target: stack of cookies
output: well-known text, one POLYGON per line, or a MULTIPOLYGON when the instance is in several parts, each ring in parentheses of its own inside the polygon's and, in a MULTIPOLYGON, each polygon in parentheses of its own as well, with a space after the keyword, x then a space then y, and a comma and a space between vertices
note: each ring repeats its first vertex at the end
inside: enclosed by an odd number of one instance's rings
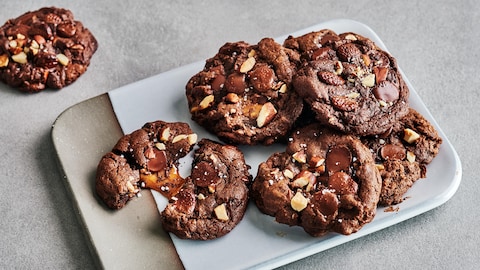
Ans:
POLYGON ((169 203, 161 215, 164 228, 182 238, 207 240, 217 238, 231 231, 242 219, 249 199, 253 200, 260 211, 275 218, 277 222, 293 226, 301 226, 311 236, 321 236, 331 231, 347 235, 358 231, 375 217, 378 206, 389 206, 403 202, 405 193, 415 181, 426 176, 426 166, 437 154, 442 141, 435 129, 425 118, 408 105, 409 90, 400 73, 395 59, 369 39, 354 33, 339 34, 327 29, 297 37, 289 36, 282 45, 268 37, 253 45, 243 42, 225 43, 216 55, 206 61, 204 68, 189 79, 186 85, 188 108, 194 121, 218 137, 224 144, 205 139, 200 140, 195 151, 191 176, 182 179, 177 173, 178 159, 186 155, 198 140, 186 123, 168 123, 160 121, 148 123, 140 130, 124 136, 109 154, 104 155, 98 166, 96 190, 101 199, 111 208, 121 208, 143 188, 156 189, 169 198, 169 203), (275 143, 285 145, 285 151, 275 153, 259 165, 257 175, 253 178, 249 173, 249 166, 237 145, 271 145, 275 143), (125 172, 127 177, 117 177, 125 172))
POLYGON ((296 37, 289 36, 282 45, 268 38, 263 38, 257 45, 250 45, 243 42, 228 43, 221 47, 217 55, 206 61, 205 68, 190 79, 185 89, 192 119, 227 143, 252 145, 257 144, 287 143, 285 152, 273 154, 269 159, 259 165, 258 172, 251 186, 251 197, 262 212, 275 217, 278 222, 290 225, 302 226, 307 233, 317 237, 331 231, 349 235, 357 231, 375 217, 377 205, 386 206, 400 203, 405 193, 415 181, 426 176, 426 166, 437 154, 442 141, 433 126, 421 115, 408 106, 409 90, 399 71, 395 58, 380 48, 371 40, 355 33, 338 34, 326 29, 296 37))

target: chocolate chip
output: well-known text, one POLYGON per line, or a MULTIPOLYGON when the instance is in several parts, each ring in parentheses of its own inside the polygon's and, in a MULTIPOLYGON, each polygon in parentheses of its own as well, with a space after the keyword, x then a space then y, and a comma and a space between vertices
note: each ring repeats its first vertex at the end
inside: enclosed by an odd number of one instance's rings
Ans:
POLYGON ((191 173, 191 177, 195 184, 200 187, 208 187, 208 186, 217 184, 220 180, 219 176, 214 167, 210 164, 204 161, 203 161, 196 164, 191 173))
POLYGON ((380 149, 380 153, 381 157, 385 160, 401 160, 405 159, 406 155, 406 151, 404 147, 402 145, 386 144, 380 149))
POLYGON ((338 208, 339 202, 335 193, 318 191, 320 192, 315 193, 314 198, 315 202, 317 202, 318 208, 323 215, 329 216, 333 215, 337 212, 338 208))
POLYGON ((399 90, 395 85, 388 81, 381 81, 373 91, 374 96, 379 100, 382 100, 386 102, 392 102, 398 99, 399 97, 399 90))
POLYGON ((52 36, 52 30, 49 25, 43 22, 34 22, 28 32, 29 35, 31 36, 40 35, 46 39, 50 39, 52 36))
POLYGON ((313 58, 310 60, 317 60, 322 58, 327 59, 332 59, 335 55, 335 51, 328 47, 322 47, 314 51, 311 58, 313 58))
POLYGON ((320 41, 320 43, 322 46, 330 42, 334 41, 338 41, 340 39, 337 35, 331 34, 325 34, 327 35, 323 35, 320 41))
POLYGON ((56 66, 57 66, 58 62, 56 55, 52 53, 44 52, 40 52, 34 56, 34 61, 35 65, 39 67, 52 68, 56 66))
POLYGON ((147 164, 147 169, 152 172, 157 172, 163 170, 165 170, 167 166, 167 158, 165 152, 166 151, 162 151, 155 148, 153 148, 154 157, 149 159, 148 163, 147 164))
POLYGON ((16 37, 18 35, 16 34, 21 34, 27 37, 30 30, 30 28, 28 25, 24 24, 18 24, 4 30, 5 31, 5 35, 8 36, 16 37))
POLYGON ((335 173, 329 177, 328 184, 329 188, 333 189, 338 193, 343 195, 348 194, 353 194, 357 193, 358 188, 358 184, 352 179, 350 175, 344 172, 337 172, 335 173))
POLYGON ((71 37, 75 35, 76 31, 76 26, 72 23, 74 22, 61 22, 57 27, 57 34, 62 37, 71 37))
POLYGON ((190 214, 194 211, 196 203, 195 194, 190 190, 185 189, 181 189, 175 196, 176 199, 173 204, 177 211, 183 214, 190 214))
POLYGON ((340 171, 349 172, 350 164, 352 160, 352 155, 350 151, 347 147, 343 146, 332 146, 328 151, 326 158, 326 164, 329 174, 332 174, 340 171))
POLYGON ((255 89, 260 92, 265 92, 272 89, 274 81, 275 75, 274 71, 267 65, 263 64, 262 65, 258 65, 250 72, 249 73, 250 78, 250 82, 255 89))
POLYGON ((245 75, 240 73, 231 73, 233 74, 229 75, 226 81, 225 86, 228 92, 237 93, 235 94, 240 94, 244 93, 246 86, 245 79, 245 75))
POLYGON ((386 67, 390 66, 390 61, 388 57, 383 53, 379 51, 374 51, 368 56, 374 61, 375 65, 375 66, 382 67, 386 67))
POLYGON ((211 84, 211 89, 215 91, 219 91, 224 86, 226 79, 224 75, 220 74, 218 74, 213 80, 211 84))

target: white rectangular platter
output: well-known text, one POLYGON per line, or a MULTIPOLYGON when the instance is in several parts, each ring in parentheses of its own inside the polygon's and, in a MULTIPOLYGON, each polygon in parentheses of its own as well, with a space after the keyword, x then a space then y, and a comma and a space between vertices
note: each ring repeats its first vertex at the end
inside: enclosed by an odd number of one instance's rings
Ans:
MULTIPOLYGON (((317 238, 307 235, 301 228, 288 226, 276 223, 272 218, 260 213, 253 204, 250 204, 244 219, 232 232, 222 238, 211 241, 202 241, 182 240, 172 236, 173 243, 183 265, 187 269, 271 269, 353 240, 403 221, 435 208, 449 200, 455 193, 461 181, 461 163, 455 150, 422 101, 413 87, 404 75, 406 81, 410 89, 410 105, 426 117, 436 128, 444 141, 438 155, 427 169, 427 178, 417 181, 406 195, 410 198, 398 205, 398 211, 388 211, 384 208, 379 208, 375 219, 355 234, 348 236, 332 234, 317 238)), ((203 68, 204 61, 202 61, 172 70, 114 90, 108 93, 114 113, 123 133, 129 133, 139 128, 146 122, 158 120, 188 122, 199 137, 216 138, 191 121, 185 96, 185 85, 192 76, 203 68)), ((371 39, 380 47, 388 51, 378 36, 366 25, 350 20, 335 20, 321 23, 291 34, 295 36, 322 29, 329 28, 338 33, 347 32, 355 32, 371 39)), ((251 172, 255 176, 258 165, 274 152, 284 150, 284 146, 268 146, 242 147, 248 164, 252 167, 251 172)), ((89 230, 88 223, 93 223, 84 212, 89 211, 87 207, 82 207, 83 197, 75 196, 75 190, 72 190, 73 198, 79 206, 80 216, 85 224, 87 234, 93 243, 94 250, 100 244, 89 230)), ((189 175, 191 156, 182 159, 180 172, 184 177, 189 175)), ((157 193, 152 192, 159 211, 162 211, 166 203, 166 199, 157 193)), ((97 249, 97 254, 104 267, 109 260, 102 260, 102 253, 97 249)), ((276 39, 280 44, 288 36, 283 36, 276 39)), ((67 175, 67 182, 76 181, 67 175)), ((156 265, 160 270, 165 268, 161 265, 156 265)), ((96 208, 101 206, 89 205, 90 208, 96 208)), ((104 221, 96 220, 95 225, 104 221)), ((152 238, 159 237, 154 232, 152 238)), ((125 223, 131 222, 125 219, 125 223)), ((96 140, 92 137, 87 139, 96 140)))

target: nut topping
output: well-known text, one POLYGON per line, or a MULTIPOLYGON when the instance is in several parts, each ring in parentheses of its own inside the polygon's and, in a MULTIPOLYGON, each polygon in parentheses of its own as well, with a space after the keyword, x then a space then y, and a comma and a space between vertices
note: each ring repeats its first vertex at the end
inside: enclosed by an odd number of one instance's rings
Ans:
POLYGON ((352 92, 347 94, 344 96, 351 99, 355 99, 360 96, 360 93, 356 92, 352 92))
POLYGON ((291 200, 290 204, 293 209, 298 212, 299 212, 306 208, 308 204, 308 199, 304 197, 301 191, 297 191, 296 193, 291 200))
POLYGON ((357 103, 355 100, 346 96, 333 96, 331 99, 332 104, 336 109, 344 111, 351 111, 355 110, 358 104, 357 103))
POLYGON ((406 158, 410 163, 411 163, 415 162, 416 158, 415 154, 413 152, 409 151, 407 151, 406 158))
POLYGON ((293 159, 300 163, 306 163, 307 158, 306 153, 302 150, 297 152, 292 155, 293 159))
POLYGON ((319 71, 318 74, 317 73, 319 79, 323 82, 327 84, 337 86, 345 84, 345 80, 341 77, 334 73, 327 71, 319 71))
POLYGON ((335 72, 333 72, 337 75, 341 75, 342 74, 344 69, 343 66, 342 62, 338 61, 334 64, 335 72))
POLYGON ((157 142, 156 144, 155 142, 155 147, 159 150, 164 151, 162 150, 166 150, 166 147, 164 143, 157 142))
POLYGON ((227 212, 225 203, 221 204, 216 207, 214 209, 215 214, 218 219, 222 221, 228 221, 229 219, 228 213, 227 212))
POLYGON ((46 41, 44 37, 40 35, 34 35, 34 40, 40 45, 42 45, 46 43, 46 41))
POLYGON ((385 166, 382 164, 375 164, 376 168, 380 171, 381 171, 385 169, 385 166))
POLYGON ((289 179, 293 179, 294 178, 294 174, 291 170, 287 169, 286 168, 283 172, 283 175, 289 179))
POLYGON ((324 58, 331 58, 328 56, 333 55, 335 55, 335 51, 327 47, 321 47, 317 49, 312 53, 311 60, 316 60, 324 58))
POLYGON ((198 138, 198 135, 196 133, 192 133, 192 134, 187 135, 187 139, 190 145, 192 145, 196 143, 198 138))
POLYGON ((375 66, 373 69, 374 75, 375 73, 376 83, 379 84, 381 82, 386 80, 388 73, 388 69, 385 67, 379 67, 375 66))
POLYGON ((401 145, 390 144, 386 144, 380 149, 380 153, 381 157, 385 160, 404 160, 406 156, 406 152, 405 148, 401 145))
POLYGON ((27 62, 27 54, 26 56, 25 52, 22 51, 19 53, 11 56, 13 61, 14 61, 20 64, 26 64, 27 62))
POLYGON ((0 67, 4 67, 8 66, 9 60, 8 55, 6 54, 2 54, 4 55, 0 55, 0 67))
POLYGON ((404 131, 404 135, 403 139, 408 143, 413 143, 420 138, 420 134, 419 134, 413 130, 409 128, 405 128, 404 131))
POLYGON ((362 54, 362 56, 361 56, 363 61, 365 65, 366 66, 368 67, 370 65, 371 61, 370 57, 368 55, 364 54, 362 54))
POLYGON ((59 36, 68 38, 74 36, 76 32, 76 26, 71 22, 61 22, 57 27, 57 33, 59 36))
POLYGON ((348 40, 356 41, 357 39, 357 37, 353 34, 347 34, 344 38, 348 40))
POLYGON ((233 93, 228 93, 225 98, 226 98, 226 102, 227 101, 230 103, 235 104, 239 102, 240 100, 239 96, 237 94, 233 93))
POLYGON ((326 168, 325 163, 325 159, 320 157, 315 156, 311 158, 309 162, 309 166, 316 172, 321 174, 325 172, 326 168))
POLYGON ((69 61, 68 57, 61 53, 56 55, 58 62, 64 66, 68 65, 69 61))
POLYGON ((324 165, 325 161, 325 159, 318 156, 315 156, 311 158, 309 162, 310 167, 316 168, 322 165, 324 165))
POLYGON ((168 127, 164 129, 161 134, 160 140, 163 141, 168 141, 170 137, 170 128, 168 127))
POLYGON ((246 61, 241 65, 240 70, 241 73, 246 73, 251 70, 254 66, 256 62, 255 58, 252 56, 250 57, 248 57, 246 61))
POLYGON ((131 182, 127 181, 126 184, 126 188, 127 186, 128 191, 134 193, 139 191, 139 190, 135 188, 131 182))
POLYGON ((292 187, 297 188, 302 188, 310 184, 312 185, 315 184, 316 180, 316 179, 315 175, 311 172, 307 170, 304 170, 295 176, 295 177, 292 183, 292 187))
POLYGON ((187 139, 190 145, 195 144, 197 139, 197 135, 194 133, 192 134, 181 134, 176 136, 172 139, 172 143, 176 143, 182 140, 187 139))
POLYGON ((282 84, 281 85, 278 91, 280 93, 286 93, 288 89, 286 84, 284 83, 282 84))
POLYGON ((274 118, 277 113, 277 111, 272 103, 268 102, 262 106, 258 116, 256 120, 257 124, 257 126, 261 128, 262 127, 266 125, 274 118))
POLYGON ((214 100, 214 95, 208 95, 200 102, 199 106, 191 108, 191 112, 194 112, 208 108, 213 102, 214 100))
POLYGON ((361 82, 364 87, 373 87, 375 84, 375 74, 369 74, 363 78, 361 82))

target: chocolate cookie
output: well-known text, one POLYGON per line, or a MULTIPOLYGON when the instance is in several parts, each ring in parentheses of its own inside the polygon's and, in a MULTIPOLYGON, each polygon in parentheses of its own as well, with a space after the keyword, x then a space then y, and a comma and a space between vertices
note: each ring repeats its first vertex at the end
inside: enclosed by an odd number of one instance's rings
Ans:
POLYGON ((193 133, 188 124, 179 122, 169 123, 161 121, 156 121, 145 124, 142 128, 120 138, 112 150, 103 156, 97 167, 95 189, 101 200, 109 207, 113 209, 120 209, 131 199, 139 193, 141 188, 149 188, 157 190, 167 196, 174 194, 182 187, 185 181, 179 175, 177 171, 179 160, 190 152, 197 140, 197 135, 193 133))
POLYGON ((299 60, 299 55, 292 50, 286 49, 272 39, 265 38, 255 45, 250 45, 244 42, 228 43, 222 46, 214 57, 207 60, 204 69, 192 77, 186 85, 186 94, 192 119, 227 143, 252 145, 257 144, 271 144, 285 137, 302 111, 303 101, 292 89, 291 82, 299 60))
POLYGON ((408 114, 399 121, 394 124, 386 133, 380 135, 363 137, 362 140, 370 149, 373 154, 382 177, 382 191, 380 197, 379 205, 390 205, 397 204, 403 201, 403 196, 414 183, 417 180, 426 176, 426 165, 429 164, 438 153, 442 140, 433 126, 419 113, 413 109, 410 109, 408 114))
POLYGON ((399 119, 408 113, 408 102, 409 90, 398 69, 395 59, 388 53, 376 46, 374 42, 369 39, 353 33, 345 33, 338 35, 327 29, 296 38, 291 37, 285 41, 286 45, 298 50, 302 55, 306 65, 298 71, 293 81, 294 89, 310 106, 312 110, 316 113, 316 117, 321 123, 345 132, 360 135, 380 134, 386 131, 399 119))
POLYGON ((275 217, 276 221, 293 226, 302 226, 307 233, 313 236, 320 236, 332 231, 347 235, 357 231, 374 218, 381 188, 381 178, 369 149, 365 147, 357 137, 337 132, 316 123, 294 132, 285 152, 273 154, 267 161, 260 164, 251 189, 251 196, 260 210, 264 213, 275 217))
POLYGON ((89 30, 85 28, 81 22, 75 21, 72 12, 65 9, 50 7, 28 12, 17 18, 8 20, 0 29, 0 80, 9 85, 25 92, 38 92, 48 87, 50 88, 59 89, 72 83, 87 70, 91 58, 98 46, 96 39, 89 30))
POLYGON ((237 147, 221 144, 207 139, 203 139, 198 143, 199 147, 195 152, 191 175, 177 195, 171 199, 161 215, 162 224, 165 230, 173 233, 181 238, 207 240, 220 237, 231 231, 240 221, 243 217, 248 203, 248 187, 251 177, 248 171, 249 167, 245 162, 242 152, 237 147))

